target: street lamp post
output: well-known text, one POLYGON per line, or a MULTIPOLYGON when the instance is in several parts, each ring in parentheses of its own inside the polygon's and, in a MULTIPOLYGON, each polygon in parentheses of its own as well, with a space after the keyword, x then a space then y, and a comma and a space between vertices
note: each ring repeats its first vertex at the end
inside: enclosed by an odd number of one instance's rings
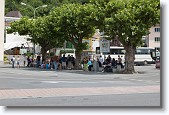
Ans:
POLYGON ((36 10, 42 7, 45 8, 43 7, 47 7, 47 5, 43 5, 35 8, 25 3, 21 2, 21 5, 27 6, 31 8, 33 10, 34 14, 34 20, 36 17, 36 10))
MULTIPOLYGON (((36 11, 37 9, 47 7, 47 5, 43 5, 35 8, 25 3, 21 2, 21 6, 22 5, 30 7, 33 11, 34 15, 33 19, 34 18, 35 20, 36 16, 36 11)), ((33 53, 35 56, 35 44, 34 42, 33 49, 33 53)))

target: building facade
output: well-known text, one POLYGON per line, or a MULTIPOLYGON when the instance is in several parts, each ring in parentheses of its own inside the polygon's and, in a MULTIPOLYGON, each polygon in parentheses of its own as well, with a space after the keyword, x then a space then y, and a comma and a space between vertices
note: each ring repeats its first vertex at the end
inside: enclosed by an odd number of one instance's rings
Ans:
POLYGON ((0 0, 0 13, 1 11, 0 16, 0 26, 1 24, 0 33, 0 65, 4 60, 4 10, 5 4, 5 0, 0 0))
POLYGON ((148 44, 147 42, 148 46, 148 47, 152 47, 159 51, 160 51, 160 25, 158 24, 155 26, 151 27, 149 31, 150 33, 148 36, 148 44))

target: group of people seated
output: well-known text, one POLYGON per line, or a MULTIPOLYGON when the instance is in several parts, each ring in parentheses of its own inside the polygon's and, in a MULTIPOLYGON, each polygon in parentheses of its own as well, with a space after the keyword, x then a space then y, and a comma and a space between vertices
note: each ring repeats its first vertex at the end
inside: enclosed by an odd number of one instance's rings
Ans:
MULTIPOLYGON (((45 59, 45 61, 42 61, 42 59, 40 55, 39 54, 36 58, 36 60, 34 60, 28 56, 27 59, 27 65, 28 67, 32 66, 35 67, 35 66, 39 68, 39 67, 43 69, 53 69, 57 70, 74 69, 75 63, 75 59, 72 54, 71 56, 69 55, 66 57, 65 55, 61 56, 56 56, 56 55, 45 59), (34 63, 36 64, 33 64, 34 63)), ((95 71, 93 70, 102 71, 108 71, 106 72, 112 71, 112 68, 117 68, 118 64, 121 68, 125 68, 124 67, 122 60, 122 56, 119 55, 117 60, 114 59, 116 58, 111 58, 110 54, 105 60, 101 55, 94 60, 90 58, 92 57, 85 57, 82 61, 82 66, 83 70, 88 71, 95 71)))
MULTIPOLYGON (((124 68, 124 66, 122 62, 122 57, 118 56, 118 58, 116 61, 115 58, 111 58, 110 55, 104 60, 102 56, 101 56, 98 58, 97 58, 96 62, 97 60, 97 65, 98 71, 113 71, 110 69, 115 68, 117 68, 118 64, 121 68, 124 68)), ((93 60, 89 57, 90 58, 86 57, 82 60, 83 69, 87 71, 92 71, 93 65, 94 67, 94 61, 96 60, 93 60)))
POLYGON ((65 55, 61 56, 55 56, 57 55, 50 57, 49 57, 42 61, 42 59, 40 55, 38 55, 35 60, 34 60, 28 56, 27 59, 27 66, 30 67, 35 67, 39 68, 39 67, 43 69, 52 69, 59 70, 64 69, 62 70, 69 69, 73 69, 75 65, 75 59, 72 54, 71 57, 69 54, 66 58, 65 55))

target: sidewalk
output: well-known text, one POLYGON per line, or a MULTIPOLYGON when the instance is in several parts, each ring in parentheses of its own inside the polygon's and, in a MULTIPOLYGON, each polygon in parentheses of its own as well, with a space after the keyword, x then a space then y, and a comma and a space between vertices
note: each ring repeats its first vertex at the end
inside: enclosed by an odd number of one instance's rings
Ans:
POLYGON ((12 68, 12 65, 8 64, 0 63, 0 68, 12 68))
MULTIPOLYGON (((142 68, 141 66, 135 66, 135 71, 136 69, 137 73, 131 74, 125 74, 118 72, 116 72, 114 68, 113 72, 98 72, 92 71, 76 70, 58 70, 55 72, 59 72, 58 73, 60 72, 69 73, 71 74, 74 73, 84 75, 113 75, 118 74, 128 76, 140 75, 144 75, 146 73, 150 73, 145 69, 147 68, 142 68), (141 67, 141 69, 139 68, 141 67)), ((22 67, 18 69, 22 70, 31 71, 35 71, 39 72, 37 71, 44 72, 54 72, 56 71, 53 69, 43 69, 34 67, 30 67, 24 66, 26 67, 20 66, 22 67)), ((11 64, 2 64, 1 63, 0 68, 9 68, 13 69, 11 64)), ((149 66, 144 66, 146 67, 150 67, 156 70, 155 67, 155 65, 151 65, 149 66)), ((15 66, 15 69, 17 69, 17 66, 15 66)))
POLYGON ((160 86, 126 86, 124 87, 103 87, 81 88, 49 88, 43 89, 23 89, 5 90, 0 90, 0 99, 5 99, 22 98, 30 98, 47 97, 53 97, 70 96, 85 96, 98 95, 102 95, 119 94, 128 94, 145 93, 160 93, 160 86))
MULTIPOLYGON (((145 101, 142 103, 146 103, 150 98, 153 106, 157 101, 155 100, 157 99, 159 103, 160 98, 158 97, 160 94, 160 74, 159 70, 156 70, 153 66, 149 67, 150 66, 142 67, 137 67, 137 70, 145 71, 145 74, 121 74, 105 73, 89 72, 81 70, 63 70, 56 72, 53 70, 49 70, 37 68, 26 68, 28 67, 17 69, 16 67, 15 69, 11 68, 11 65, 1 65, 0 67, 2 82, 0 92, 0 101, 2 101, 2 104, 7 105, 20 103, 20 105, 26 105, 30 100, 30 105, 34 104, 34 101, 38 101, 38 103, 49 104, 44 98, 49 99, 54 99, 52 98, 58 99, 59 102, 64 102, 59 98, 74 98, 74 100, 80 97, 91 97, 90 99, 98 95, 102 100, 107 99, 108 96, 112 96, 111 99, 114 99, 116 96, 118 99, 122 99, 127 96, 131 95, 135 97, 135 101, 140 99, 139 95, 144 95, 145 97, 143 97, 145 101), (117 97, 121 94, 122 98, 117 97), (149 99, 145 96, 150 95, 149 99), (58 77, 56 77, 57 73, 58 77)), ((87 100, 82 100, 83 104, 85 104, 87 100)), ((89 100, 89 104, 95 102, 89 100)), ((81 104, 81 100, 80 102, 75 102, 81 104)), ((63 103, 66 105, 68 102, 63 103)), ((110 100, 106 100, 107 103, 110 100)), ((120 102, 123 104, 123 101, 120 102)))

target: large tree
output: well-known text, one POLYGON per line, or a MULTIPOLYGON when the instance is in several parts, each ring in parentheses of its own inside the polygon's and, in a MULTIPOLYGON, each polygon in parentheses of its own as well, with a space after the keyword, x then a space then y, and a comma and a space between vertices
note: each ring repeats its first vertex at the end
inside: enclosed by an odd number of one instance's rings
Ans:
POLYGON ((57 8, 50 14, 51 18, 51 20, 54 24, 54 26, 60 27, 59 30, 65 40, 70 41, 74 46, 76 50, 75 52, 76 58, 76 66, 77 70, 79 68, 79 64, 81 60, 81 53, 87 46, 87 44, 82 42, 84 38, 88 38, 92 37, 95 32, 96 27, 97 23, 99 26, 99 19, 101 16, 99 17, 99 15, 98 8, 91 4, 83 4, 85 5, 77 4, 66 4, 62 6, 57 8))
POLYGON ((34 28, 32 31, 32 38, 35 38, 31 40, 33 41, 33 42, 40 45, 41 47, 42 59, 45 59, 46 57, 46 52, 51 49, 54 48, 58 48, 63 47, 64 40, 61 35, 58 31, 57 26, 51 26, 53 25, 50 20, 48 16, 43 17, 39 18, 36 21, 35 19, 34 28))
POLYGON ((110 38, 118 37, 119 41, 123 44, 125 51, 126 49, 125 58, 126 65, 125 68, 125 72, 127 73, 131 73, 135 72, 134 67, 135 51, 136 47, 140 46, 142 43, 142 36, 146 35, 149 30, 149 28, 155 25, 160 23, 160 1, 158 0, 113 0, 107 4, 105 11, 106 15, 105 22, 105 29, 104 27, 105 34, 109 35, 110 38))
POLYGON ((19 21, 13 22, 8 30, 8 33, 17 32, 20 34, 18 35, 28 35, 32 38, 28 39, 32 41, 32 42, 41 46, 42 59, 44 60, 46 57, 46 52, 51 49, 57 47, 62 47, 64 41, 59 35, 57 31, 56 26, 51 26, 52 23, 50 21, 47 16, 46 17, 42 17, 35 20, 30 20, 29 18, 25 17, 21 18, 19 21))

